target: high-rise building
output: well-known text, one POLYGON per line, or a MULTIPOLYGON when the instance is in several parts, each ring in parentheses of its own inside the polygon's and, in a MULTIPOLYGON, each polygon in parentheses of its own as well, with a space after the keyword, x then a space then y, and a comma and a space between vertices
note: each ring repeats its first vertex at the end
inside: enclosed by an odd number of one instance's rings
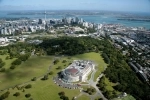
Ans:
POLYGON ((42 19, 39 19, 39 20, 38 24, 42 24, 42 19))

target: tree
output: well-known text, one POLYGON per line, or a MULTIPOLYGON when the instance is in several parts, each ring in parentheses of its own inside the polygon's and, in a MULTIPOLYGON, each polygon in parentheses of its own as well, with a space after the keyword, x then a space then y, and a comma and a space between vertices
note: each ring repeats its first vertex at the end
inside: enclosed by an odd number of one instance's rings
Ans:
POLYGON ((63 91, 58 93, 60 97, 61 96, 64 96, 65 94, 65 92, 63 91))
POLYGON ((59 66, 55 69, 59 69, 57 70, 61 69, 61 66, 59 66))
POLYGON ((24 97, 28 98, 32 95, 29 93, 24 95, 26 96, 24 97))
POLYGON ((63 59, 62 63, 66 63, 68 61, 64 60, 63 59))
POLYGON ((65 97, 64 95, 63 100, 69 100, 69 99, 66 95, 65 97))
POLYGON ((54 62, 54 65, 58 63, 60 61, 57 59, 55 60, 54 60, 53 64, 54 62))
POLYGON ((0 96, 0 100, 2 100, 8 98, 8 97, 10 93, 8 90, 7 92, 6 92, 0 96))
POLYGON ((20 61, 25 61, 31 56, 28 54, 23 54, 25 55, 21 55, 18 59, 22 60, 20 61))
POLYGON ((20 65, 21 64, 21 60, 20 59, 16 59, 16 60, 12 62, 12 65, 20 65))
POLYGON ((24 87, 27 89, 28 89, 32 87, 32 86, 33 85, 29 84, 24 87))
POLYGON ((51 71, 50 70, 49 75, 53 75, 53 73, 55 72, 51 71))
POLYGON ((8 56, 7 55, 5 59, 7 60, 11 57, 8 56))
POLYGON ((35 77, 30 80, 32 81, 36 81, 37 78, 35 77))
POLYGON ((15 69, 15 65, 11 65, 10 69, 15 69))
POLYGON ((12 95, 17 97, 21 95, 20 94, 19 92, 16 92, 16 93, 12 95))
POLYGON ((102 53, 102 57, 104 58, 105 63, 110 64, 110 60, 106 54, 104 53, 102 53))
POLYGON ((5 68, 1 68, 0 71, 1 72, 5 72, 6 69, 5 68))
POLYGON ((49 74, 45 75, 44 76, 42 79, 43 80, 48 80, 48 75, 49 74))
POLYGON ((1 68, 5 65, 5 61, 4 63, 0 57, 0 68, 1 68))

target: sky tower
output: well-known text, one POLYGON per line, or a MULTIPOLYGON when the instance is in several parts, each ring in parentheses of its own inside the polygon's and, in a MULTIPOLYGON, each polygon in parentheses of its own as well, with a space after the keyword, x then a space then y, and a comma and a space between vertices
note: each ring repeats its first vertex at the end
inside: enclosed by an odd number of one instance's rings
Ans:
POLYGON ((45 23, 46 21, 46 10, 44 14, 45 14, 45 23))

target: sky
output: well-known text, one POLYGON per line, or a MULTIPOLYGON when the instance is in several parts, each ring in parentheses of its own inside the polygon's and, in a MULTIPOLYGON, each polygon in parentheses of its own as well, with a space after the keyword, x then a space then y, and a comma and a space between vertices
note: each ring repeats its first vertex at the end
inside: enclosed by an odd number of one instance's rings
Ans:
POLYGON ((0 0, 0 9, 1 11, 6 10, 95 10, 118 11, 122 11, 139 12, 149 12, 150 14, 150 0, 0 0))

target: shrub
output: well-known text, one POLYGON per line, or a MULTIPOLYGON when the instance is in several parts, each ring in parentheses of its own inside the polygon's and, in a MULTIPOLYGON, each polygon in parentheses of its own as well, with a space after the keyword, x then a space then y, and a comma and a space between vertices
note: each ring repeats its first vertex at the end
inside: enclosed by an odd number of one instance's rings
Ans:
POLYGON ((27 89, 28 89, 32 87, 32 86, 33 85, 29 84, 24 87, 27 89))
POLYGON ((7 60, 11 57, 8 56, 7 55, 5 59, 7 60))
POLYGON ((40 80, 48 80, 48 75, 44 75, 44 77, 40 80))
POLYGON ((13 94, 13 96, 17 96, 15 97, 20 96, 20 93, 19 92, 15 92, 17 93, 13 94))
POLYGON ((50 70, 49 75, 52 75, 53 73, 53 71, 51 71, 50 70))
POLYGON ((24 95, 26 96, 24 97, 28 98, 32 95, 29 93, 24 95))
POLYGON ((63 59, 62 63, 66 63, 68 61, 64 60, 63 59))
POLYGON ((15 65, 13 65, 9 68, 11 69, 15 69, 15 65))
POLYGON ((35 76, 32 80, 31 78, 31 81, 36 81, 37 78, 35 76))
POLYGON ((1 72, 5 72, 6 69, 5 68, 1 68, 0 71, 1 72))
POLYGON ((0 100, 2 100, 8 98, 8 97, 10 93, 8 90, 7 92, 6 92, 0 96, 0 100))
POLYGON ((53 64, 54 62, 54 65, 58 63, 60 61, 57 59, 55 60, 54 60, 53 64))
POLYGON ((0 57, 0 68, 1 68, 5 65, 5 61, 4 63, 0 57))
POLYGON ((12 65, 20 65, 22 61, 20 59, 16 59, 16 60, 12 62, 12 65))

